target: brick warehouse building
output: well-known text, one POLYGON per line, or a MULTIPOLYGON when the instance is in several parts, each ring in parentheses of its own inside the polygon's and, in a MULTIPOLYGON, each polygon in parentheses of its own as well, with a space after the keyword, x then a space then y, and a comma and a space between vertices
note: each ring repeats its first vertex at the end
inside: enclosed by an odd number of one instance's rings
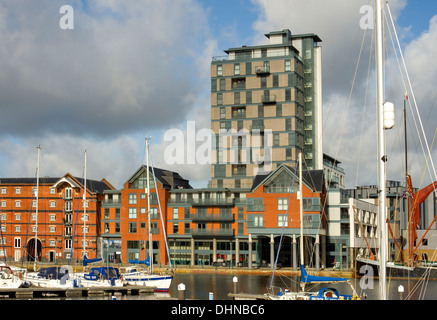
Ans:
POLYGON ((96 258, 99 250, 100 207, 104 190, 114 189, 106 180, 98 181, 87 179, 87 204, 84 228, 83 216, 84 212, 83 201, 84 180, 68 173, 60 178, 54 178, 44 177, 39 179, 38 198, 38 220, 36 220, 36 178, 0 178, 0 206, 1 240, 0 256, 16 261, 24 260, 35 261, 35 241, 37 241, 37 253, 38 261, 45 262, 58 262, 67 261, 71 258, 81 260, 83 256, 83 245, 85 240, 85 254, 90 258, 96 258))

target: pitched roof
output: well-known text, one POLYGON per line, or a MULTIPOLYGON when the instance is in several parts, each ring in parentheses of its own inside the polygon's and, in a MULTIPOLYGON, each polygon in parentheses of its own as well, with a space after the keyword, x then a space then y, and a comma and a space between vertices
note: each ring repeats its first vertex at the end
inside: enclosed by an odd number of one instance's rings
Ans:
MULTIPOLYGON (((48 185, 53 186, 60 182, 63 179, 67 179, 69 178, 75 180, 76 183, 81 184, 76 187, 84 187, 84 179, 72 176, 72 175, 68 173, 62 177, 39 177, 39 185, 48 185)), ((104 190, 113 189, 113 187, 104 179, 101 181, 89 179, 86 179, 87 183, 87 188, 90 192, 99 193, 103 193, 104 190)), ((32 178, 26 177, 24 178, 0 178, 0 185, 36 185, 37 180, 36 177, 32 178)))
MULTIPOLYGON (((159 182, 163 185, 163 188, 170 189, 192 189, 191 184, 190 186, 189 181, 180 176, 179 173, 159 168, 154 167, 153 170, 149 166, 149 172, 154 175, 159 182)), ((127 182, 130 183, 134 182, 137 178, 147 170, 147 167, 143 164, 128 180, 127 182)))
MULTIPOLYGON (((323 189, 323 178, 324 180, 323 170, 302 170, 302 179, 304 184, 310 188, 315 192, 321 192, 323 189)), ((278 172, 285 170, 292 176, 294 175, 294 169, 284 164, 281 164, 274 170, 266 174, 260 174, 255 177, 253 183, 251 191, 253 191, 258 188, 262 184, 264 184, 275 177, 278 172)), ((297 180, 299 175, 296 175, 297 180)))

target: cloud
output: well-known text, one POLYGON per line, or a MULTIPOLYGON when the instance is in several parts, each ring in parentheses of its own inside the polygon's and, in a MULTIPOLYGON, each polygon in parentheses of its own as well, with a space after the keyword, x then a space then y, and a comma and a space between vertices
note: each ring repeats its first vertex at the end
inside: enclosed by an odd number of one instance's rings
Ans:
MULTIPOLYGON (((184 125, 187 119, 196 118, 204 124, 209 117, 209 62, 217 44, 210 36, 204 9, 195 0, 123 1, 69 1, 74 9, 74 30, 62 30, 59 26, 61 2, 48 0, 28 1, 0 1, 0 111, 0 158, 3 164, 0 172, 1 176, 34 176, 36 164, 36 145, 42 145, 41 175, 59 176, 69 172, 79 176, 83 174, 83 151, 88 149, 88 175, 95 179, 106 178, 117 187, 121 187, 124 182, 142 163, 144 155, 144 138, 149 135, 160 148, 161 136, 166 129, 184 125)), ((162 160, 162 167, 172 170, 162 160)))
POLYGON ((6 1, 0 3, 3 14, 0 23, 1 38, 0 43, 0 104, 2 111, 0 122, 0 132, 23 136, 29 134, 74 132, 79 135, 83 132, 101 136, 115 136, 121 133, 137 131, 145 127, 154 128, 176 123, 192 109, 190 97, 197 92, 192 68, 195 55, 203 45, 205 24, 201 7, 193 1, 159 1, 136 1, 132 2, 108 1, 91 2, 85 13, 79 1, 74 2, 74 30, 62 30, 59 26, 59 19, 63 16, 59 13, 60 3, 55 1, 20 1, 21 5, 6 1))
MULTIPOLYGON (((347 186, 352 187, 356 184, 377 184, 375 83, 374 66, 374 47, 372 43, 372 30, 368 29, 365 34, 359 23, 362 16, 359 9, 364 5, 373 5, 375 1, 355 0, 351 1, 331 0, 326 1, 306 0, 252 0, 260 12, 259 19, 253 24, 257 34, 254 39, 260 43, 265 42, 262 35, 270 31, 289 28, 293 34, 306 33, 314 33, 320 36, 322 49, 323 76, 324 152, 338 158, 346 172, 347 186), (364 41, 359 64, 356 69, 362 41, 364 41), (355 71, 357 71, 354 84, 355 71)), ((434 84, 437 77, 436 66, 433 55, 436 49, 437 24, 435 16, 430 22, 430 29, 409 43, 405 43, 406 39, 412 39, 409 27, 396 26, 405 55, 406 64, 409 71, 426 131, 429 147, 433 137, 437 115, 433 108, 436 100, 434 84), (405 32, 409 37, 402 36, 405 32)), ((387 75, 386 88, 387 100, 396 103, 396 128, 387 132, 387 151, 389 158, 387 178, 404 182, 404 159, 403 120, 402 115, 405 90, 402 83, 396 58, 387 59, 387 75)), ((409 114, 409 140, 411 144, 409 152, 411 171, 414 175, 415 186, 419 184, 426 164, 417 138, 413 137, 412 132, 417 136, 415 127, 409 114), (420 163, 412 164, 420 158, 420 163)), ((395 21, 407 4, 406 0, 390 1, 390 8, 395 21)), ((388 53, 394 55, 390 35, 386 30, 386 42, 388 53)), ((425 181, 435 179, 427 174, 425 181)))

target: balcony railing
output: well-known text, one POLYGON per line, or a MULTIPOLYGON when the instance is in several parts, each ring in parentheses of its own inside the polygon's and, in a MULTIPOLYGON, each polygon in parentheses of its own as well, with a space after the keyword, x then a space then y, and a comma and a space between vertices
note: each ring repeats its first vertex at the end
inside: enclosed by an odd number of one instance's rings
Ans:
POLYGON ((230 213, 209 214, 201 213, 194 213, 196 214, 191 214, 191 219, 193 222, 197 221, 208 222, 230 222, 234 221, 234 214, 230 213))
POLYGON ((226 198, 224 199, 193 199, 191 203, 193 207, 194 206, 233 206, 234 204, 234 200, 231 198, 226 198))
POLYGON ((192 236, 205 237, 225 237, 234 236, 234 230, 232 229, 192 229, 191 232, 192 236))
POLYGON ((270 67, 268 66, 264 66, 262 67, 256 67, 255 71, 257 75, 264 74, 269 74, 270 72, 270 67))
POLYGON ((262 98, 262 103, 266 104, 271 103, 276 103, 276 95, 263 95, 262 98))

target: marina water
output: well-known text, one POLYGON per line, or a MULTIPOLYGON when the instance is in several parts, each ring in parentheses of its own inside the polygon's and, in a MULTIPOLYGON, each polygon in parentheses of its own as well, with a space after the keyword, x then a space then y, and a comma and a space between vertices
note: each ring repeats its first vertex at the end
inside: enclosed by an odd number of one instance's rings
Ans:
MULTIPOLYGON (((271 282, 271 275, 207 273, 176 273, 174 277, 168 293, 143 294, 139 295, 126 295, 113 297, 109 296, 103 296, 72 298, 42 298, 40 299, 69 300, 135 300, 178 299, 178 285, 182 283, 185 285, 185 298, 188 300, 209 300, 212 292, 214 300, 233 300, 227 295, 233 292, 233 278, 237 276, 238 282, 238 293, 262 294, 267 293, 271 282)), ((400 300, 400 295, 397 288, 401 285, 405 288, 401 299, 409 298, 411 300, 437 300, 437 280, 422 281, 414 280, 403 280, 393 279, 388 282, 388 296, 390 300, 400 300)), ((368 300, 379 300, 379 287, 378 280, 370 279, 363 281, 359 279, 350 279, 358 294, 362 299, 365 294, 368 300)), ((286 276, 280 274, 275 276, 274 280, 272 284, 276 293, 279 288, 299 289, 299 278, 286 276)), ((348 284, 342 283, 331 285, 342 293, 347 294, 353 294, 348 284)), ((323 287, 330 286, 328 283, 321 285, 307 285, 305 290, 316 291, 323 287)))

